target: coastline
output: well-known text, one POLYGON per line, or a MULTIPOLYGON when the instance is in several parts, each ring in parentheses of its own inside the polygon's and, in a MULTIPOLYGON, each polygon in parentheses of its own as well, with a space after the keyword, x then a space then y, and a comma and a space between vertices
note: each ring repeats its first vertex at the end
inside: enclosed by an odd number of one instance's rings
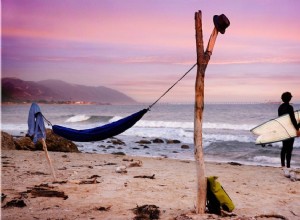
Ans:
MULTIPOLYGON (((255 141, 256 137, 250 131, 254 126, 273 117, 277 110, 276 105, 211 105, 207 104, 205 109, 204 116, 205 120, 203 124, 203 146, 207 159, 215 161, 223 161, 222 160, 238 162, 244 164, 253 164, 275 166, 280 166, 280 155, 281 143, 277 143, 263 147, 255 145, 255 141), (221 117, 214 117, 218 115, 221 117)), ((193 159, 193 137, 194 133, 193 114, 193 110, 194 106, 190 104, 184 105, 169 105, 161 104, 156 106, 152 111, 148 113, 134 126, 118 136, 117 138, 125 142, 126 146, 115 146, 115 149, 111 148, 109 139, 98 142, 76 143, 81 151, 95 153, 112 153, 116 151, 123 151, 126 155, 145 156, 165 156, 170 158, 187 159, 193 159), (153 143, 142 146, 136 142, 140 140, 145 139, 150 141, 155 138, 161 139, 165 142, 159 144, 153 143), (166 140, 176 140, 180 140, 181 144, 168 144, 166 140), (190 149, 182 149, 181 145, 189 145, 190 149), (124 148, 119 150, 119 147, 124 148)), ((41 108, 46 118, 54 124, 75 129, 87 129, 105 125, 129 115, 146 106, 138 105, 113 105, 109 106, 95 105, 43 105, 41 108)), ((27 121, 29 105, 15 105, 13 106, 3 106, 2 113, 2 130, 16 136, 24 136, 28 129, 27 121)), ((292 166, 300 168, 300 139, 295 139, 292 161, 292 166)))
MULTIPOLYGON (((6 195, 1 208, 3 219, 128 219, 133 219, 135 215, 132 210, 138 206, 147 205, 156 205, 160 211, 160 219, 172 219, 183 214, 189 216, 193 219, 200 219, 194 213, 196 198, 196 171, 194 161, 177 160, 173 159, 125 156, 106 154, 74 153, 49 152, 59 183, 54 183, 44 153, 40 151, 30 151, 2 150, 1 154, 2 166, 2 178, 1 191, 6 195), (53 197, 42 197, 32 193, 35 186, 45 186, 63 193, 69 198, 53 197), (22 199, 26 205, 22 208, 16 207, 3 208, 7 202, 17 198, 22 199), (127 166, 127 173, 116 173, 116 167, 127 166), (138 176, 154 178, 134 178, 138 176), (133 164, 141 164, 130 167, 133 164)), ((218 180, 231 198, 236 207, 234 212, 237 216, 230 219, 247 218, 264 215, 280 215, 290 219, 300 218, 300 181, 293 182, 284 176, 281 168, 244 165, 240 166, 223 163, 206 162, 206 176, 219 176, 218 180)), ((201 219, 218 218, 217 216, 205 215, 201 219)))

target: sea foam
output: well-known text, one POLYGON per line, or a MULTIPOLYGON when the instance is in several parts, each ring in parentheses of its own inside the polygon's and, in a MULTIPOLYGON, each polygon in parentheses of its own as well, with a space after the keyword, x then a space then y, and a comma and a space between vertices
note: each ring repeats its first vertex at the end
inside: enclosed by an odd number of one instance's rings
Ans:
POLYGON ((64 122, 76 122, 85 121, 91 118, 89 117, 91 116, 88 116, 84 114, 79 114, 81 115, 76 115, 69 118, 64 122))
MULTIPOLYGON (((134 125, 138 127, 151 128, 177 128, 190 129, 194 129, 194 122, 174 121, 164 121, 144 120, 140 120, 134 125)), ((204 122, 203 124, 203 128, 208 129, 216 129, 239 130, 248 131, 252 128, 255 126, 251 124, 240 124, 242 125, 224 123, 220 122, 221 123, 214 123, 204 122)), ((114 116, 109 122, 113 122, 121 119, 122 118, 118 116, 114 116)))

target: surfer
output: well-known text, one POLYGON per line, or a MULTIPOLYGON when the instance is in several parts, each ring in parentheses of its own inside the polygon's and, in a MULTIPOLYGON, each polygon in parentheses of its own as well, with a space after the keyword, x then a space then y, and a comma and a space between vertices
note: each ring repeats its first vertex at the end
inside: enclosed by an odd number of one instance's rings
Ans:
MULTIPOLYGON (((289 115, 294 126, 297 132, 297 135, 299 138, 300 134, 299 128, 300 126, 300 122, 298 125, 294 114, 294 111, 293 106, 289 104, 290 100, 291 102, 292 96, 290 92, 284 92, 281 96, 281 98, 283 102, 279 107, 278 110, 278 116, 284 115, 285 114, 289 114, 289 115)), ((281 163, 282 167, 285 167, 285 160, 286 158, 287 168, 290 168, 290 163, 292 155, 294 140, 294 138, 293 138, 286 140, 282 141, 281 159, 281 163)))

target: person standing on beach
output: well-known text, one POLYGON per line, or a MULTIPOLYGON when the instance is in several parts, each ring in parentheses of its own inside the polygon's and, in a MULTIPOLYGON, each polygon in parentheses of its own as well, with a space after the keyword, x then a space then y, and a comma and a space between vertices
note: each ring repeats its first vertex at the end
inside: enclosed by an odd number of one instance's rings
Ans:
MULTIPOLYGON (((281 96, 281 98, 283 102, 279 107, 278 110, 278 116, 284 115, 285 114, 289 114, 291 120, 297 132, 297 135, 299 138, 300 134, 299 128, 300 126, 300 122, 298 125, 294 114, 294 111, 293 106, 289 104, 290 100, 291 102, 292 96, 290 92, 284 92, 281 96)), ((290 163, 292 155, 294 140, 294 138, 293 138, 286 140, 282 141, 281 159, 281 163, 282 167, 285 167, 285 160, 286 158, 286 162, 287 168, 290 168, 290 163)))

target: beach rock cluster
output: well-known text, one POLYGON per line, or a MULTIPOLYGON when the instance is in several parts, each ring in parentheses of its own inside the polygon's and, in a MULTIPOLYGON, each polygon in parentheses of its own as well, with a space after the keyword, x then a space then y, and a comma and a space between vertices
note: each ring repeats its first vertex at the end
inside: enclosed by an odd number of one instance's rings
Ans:
MULTIPOLYGON (((137 140, 133 140, 133 142, 125 142, 115 137, 113 137, 102 141, 101 142, 97 147, 98 149, 93 149, 94 152, 99 152, 99 150, 106 153, 110 153, 116 155, 126 155, 125 151, 128 151, 128 149, 137 151, 140 150, 144 151, 145 154, 150 154, 151 149, 148 153, 146 149, 149 149, 155 147, 159 147, 160 145, 165 147, 165 145, 174 145, 177 147, 178 151, 172 151, 172 153, 180 153, 180 151, 190 149, 190 146, 186 144, 182 144, 180 140, 163 138, 149 138, 151 139, 144 138, 137 140), (99 149, 100 147, 102 150, 99 149)), ((84 150, 84 146, 79 144, 79 148, 84 150)), ((164 154, 160 154, 160 156, 167 158, 168 156, 164 154)))
MULTIPOLYGON (((15 137, 15 138, 11 135, 5 132, 1 131, 1 149, 10 150, 29 150, 33 151, 38 150, 43 150, 43 147, 41 141, 39 141, 35 145, 29 137, 15 137)), ((53 133, 54 132, 50 129, 46 129, 46 143, 48 151, 69 152, 80 152, 78 149, 77 145, 72 142, 53 133)))
MULTIPOLYGON (((135 142, 144 148, 144 149, 146 148, 150 148, 146 145, 149 144, 181 144, 181 146, 181 149, 189 149, 190 147, 189 145, 183 144, 182 144, 180 140, 172 139, 164 139, 157 138, 150 140, 146 140, 144 139, 137 142, 135 142)), ((179 153, 176 151, 172 152, 175 153, 179 153)))
MULTIPOLYGON (((53 133, 54 132, 50 129, 47 129, 46 132, 47 132, 46 135, 47 136, 46 141, 47 147, 49 151, 71 152, 79 152, 79 151, 76 144, 73 143, 73 142, 66 139, 53 133)), ((41 141, 36 144, 36 148, 37 150, 41 150, 43 149, 41 141)))
POLYGON ((149 144, 153 143, 158 144, 164 143, 171 144, 180 144, 181 142, 181 141, 174 139, 176 140, 171 139, 167 139, 165 140, 158 138, 154 138, 156 139, 148 140, 143 139, 136 142, 136 143, 141 144, 149 144))
POLYGON ((18 150, 36 150, 35 147, 34 143, 32 141, 29 137, 21 137, 19 138, 15 138, 14 140, 15 148, 18 150))
POLYGON ((12 150, 16 149, 13 138, 11 135, 5 132, 1 131, 1 149, 4 150, 12 150))

